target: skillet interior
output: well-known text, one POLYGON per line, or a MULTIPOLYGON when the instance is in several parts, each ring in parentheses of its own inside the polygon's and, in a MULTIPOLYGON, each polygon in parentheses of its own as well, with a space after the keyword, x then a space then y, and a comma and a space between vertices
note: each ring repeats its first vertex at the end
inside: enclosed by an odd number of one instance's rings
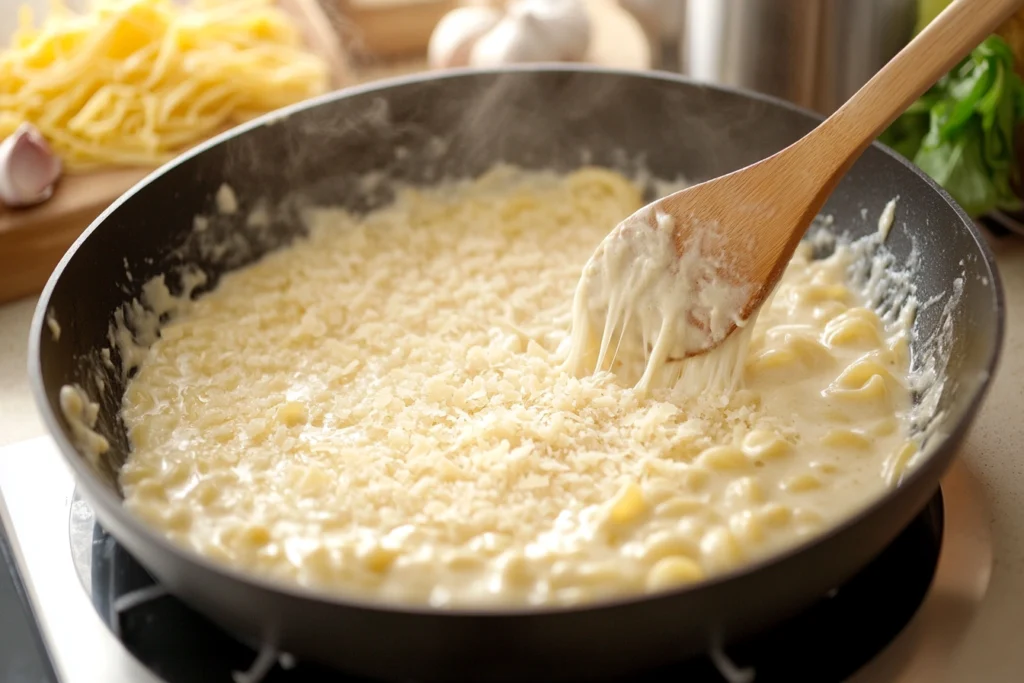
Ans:
POLYGON ((870 148, 840 184, 826 206, 839 231, 858 236, 874 231, 880 210, 895 194, 901 197, 888 246, 902 262, 916 249, 922 259, 914 278, 919 300, 936 300, 915 321, 914 353, 935 333, 955 278, 963 279, 963 291, 950 310, 953 333, 940 409, 945 413, 941 431, 949 436, 898 491, 809 547, 679 594, 557 614, 477 615, 458 622, 437 613, 381 611, 242 580, 174 550, 122 513, 115 476, 129 445, 117 411, 125 384, 119 372, 107 373, 99 359, 113 310, 139 294, 142 281, 193 262, 213 277, 251 261, 300 234, 299 210, 311 204, 339 204, 365 211, 389 200, 387 184, 369 186, 359 178, 381 170, 392 179, 417 183, 478 174, 500 160, 527 167, 568 170, 586 162, 667 178, 707 179, 738 168, 773 153, 815 126, 815 117, 770 99, 690 84, 676 77, 557 68, 434 76, 330 95, 232 132, 165 167, 120 200, 98 220, 61 262, 41 300, 32 331, 32 368, 41 409, 104 524, 152 571, 175 591, 228 627, 253 637, 275 637, 291 650, 361 671, 389 676, 507 678, 556 669, 568 677, 625 670, 702 648, 712 636, 726 638, 757 628, 802 606, 864 565, 919 511, 933 491, 984 392, 1001 344, 1003 310, 999 283, 987 250, 965 215, 924 176, 882 148, 870 148), (98 430, 112 442, 111 457, 95 470, 72 448, 69 430, 59 410, 59 389, 66 383, 79 383, 102 405, 98 430), (215 193, 223 181, 235 188, 243 210, 233 215, 215 215, 215 193), (272 218, 269 230, 251 230, 244 221, 259 200, 266 203, 272 218), (390 647, 403 633, 419 641, 403 645, 404 661, 380 662, 401 656, 370 641, 385 628, 390 647), (479 641, 481 656, 455 664, 442 657, 479 641), (315 633, 315 627, 346 629, 348 648, 315 633), (191 232, 195 215, 213 215, 201 240, 191 232), (51 312, 63 330, 58 340, 46 329, 44 317, 51 312), (230 237, 231 250, 215 258, 207 247, 230 237), (481 640, 485 635, 505 638, 501 653, 481 640), (356 615, 367 637, 351 637, 356 615), (253 585, 267 601, 253 606, 253 585), (95 374, 103 376, 107 390, 96 391, 95 374))

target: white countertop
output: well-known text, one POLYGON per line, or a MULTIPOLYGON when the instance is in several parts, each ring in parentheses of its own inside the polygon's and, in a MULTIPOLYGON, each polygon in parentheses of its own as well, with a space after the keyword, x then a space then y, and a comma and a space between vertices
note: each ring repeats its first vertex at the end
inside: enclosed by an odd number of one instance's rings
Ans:
POLYGON ((1006 293, 1007 307, 1007 331, 1001 363, 987 399, 961 453, 961 457, 984 488, 991 515, 994 562, 988 591, 968 634, 973 647, 958 650, 948 681, 1019 682, 1024 666, 1024 649, 1021 645, 1021 636, 1024 632, 1024 479, 1024 457, 1020 454, 1024 443, 1024 421, 1021 417, 1024 394, 1024 238, 1013 237, 992 241, 1006 293))
POLYGON ((43 434, 44 428, 34 405, 29 388, 27 370, 28 330, 36 301, 34 297, 0 307, 0 447, 43 434))
MULTIPOLYGON (((1024 421, 1021 416, 1024 394, 1024 238, 1007 238, 993 241, 1007 295, 1008 327, 1003 359, 988 398, 960 456, 985 491, 990 510, 994 545, 994 563, 989 590, 967 635, 973 646, 956 650, 948 680, 998 683, 1018 680, 1024 668, 1024 649, 1018 641, 1024 632, 1024 461, 1019 449, 1024 445, 1024 421)), ((0 447, 45 433, 34 407, 27 382, 27 336, 35 300, 26 300, 0 307, 0 447)))

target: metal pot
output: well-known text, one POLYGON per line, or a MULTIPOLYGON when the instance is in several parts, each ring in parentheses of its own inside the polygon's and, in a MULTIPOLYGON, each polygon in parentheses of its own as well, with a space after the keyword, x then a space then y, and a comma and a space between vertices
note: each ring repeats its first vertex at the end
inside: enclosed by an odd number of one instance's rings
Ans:
POLYGON ((645 27, 656 48, 651 51, 662 56, 659 68, 681 72, 703 82, 746 88, 779 97, 826 114, 833 112, 911 39, 916 19, 917 0, 619 0, 624 7, 634 13, 645 27))

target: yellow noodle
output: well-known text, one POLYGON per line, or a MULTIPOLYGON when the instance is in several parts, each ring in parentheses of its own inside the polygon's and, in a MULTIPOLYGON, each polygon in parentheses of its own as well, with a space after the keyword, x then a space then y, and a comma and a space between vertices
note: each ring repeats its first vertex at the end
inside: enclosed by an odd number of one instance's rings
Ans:
POLYGON ((28 9, 23 7, 10 47, 0 54, 0 139, 12 133, 22 122, 32 123, 45 135, 69 168, 77 170, 114 165, 156 165, 195 143, 254 116, 324 92, 327 87, 327 68, 323 61, 303 48, 297 28, 272 0, 199 0, 182 7, 169 0, 92 0, 84 14, 72 11, 57 0, 46 20, 37 28, 28 9))

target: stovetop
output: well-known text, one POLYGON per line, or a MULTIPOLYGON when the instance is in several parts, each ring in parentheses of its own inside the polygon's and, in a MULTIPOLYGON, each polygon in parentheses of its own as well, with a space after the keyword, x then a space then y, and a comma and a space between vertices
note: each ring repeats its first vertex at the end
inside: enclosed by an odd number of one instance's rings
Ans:
MULTIPOLYGON (((2 679, 11 683, 136 683, 283 683, 360 680, 269 652, 259 653, 240 643, 166 593, 125 550, 95 522, 86 503, 73 494, 73 483, 52 442, 44 439, 0 458, 0 513, 10 535, 8 564, 35 619, 29 620, 20 612, 11 620, 11 588, 0 582, 0 655, 17 652, 21 670, 2 679), (28 656, 44 642, 53 668, 40 658, 28 656)), ((958 531, 978 510, 964 509, 963 481, 954 477, 944 481, 945 498, 939 493, 890 547, 853 579, 824 596, 810 609, 763 634, 715 653, 631 678, 636 681, 755 681, 759 683, 806 680, 825 683, 850 679, 867 682, 935 680, 914 677, 936 671, 937 655, 970 615, 941 612, 950 587, 965 588, 955 575, 987 581, 987 563, 975 561, 973 573, 963 567, 964 551, 958 531), (936 631, 921 630, 925 622, 945 624, 936 631)))
POLYGON ((28 620, 27 600, 21 593, 22 586, 13 573, 15 570, 5 531, 0 527, 0 635, 0 679, 6 683, 51 683, 55 681, 52 669, 46 660, 45 653, 37 631, 28 620))

